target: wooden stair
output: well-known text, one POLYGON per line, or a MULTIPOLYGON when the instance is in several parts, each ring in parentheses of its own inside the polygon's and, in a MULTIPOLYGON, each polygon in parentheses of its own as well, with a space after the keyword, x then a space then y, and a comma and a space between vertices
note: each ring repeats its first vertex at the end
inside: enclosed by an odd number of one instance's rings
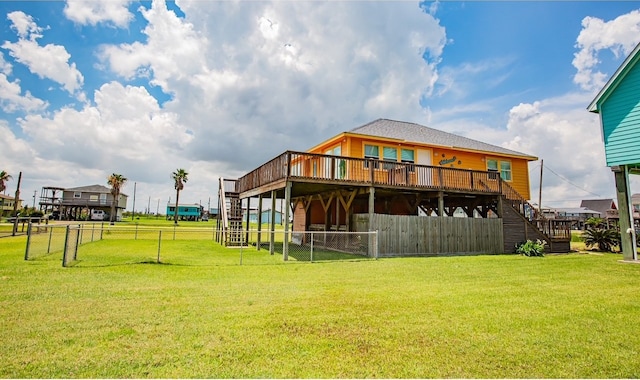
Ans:
POLYGON ((227 246, 239 246, 244 245, 245 234, 243 233, 242 218, 242 204, 238 192, 236 192, 236 180, 232 180, 219 178, 219 187, 218 198, 219 202, 218 223, 218 232, 215 240, 227 246))
POLYGON ((502 212, 504 235, 504 253, 515 253, 516 245, 529 240, 541 240, 547 242, 547 246, 546 251, 552 253, 565 253, 570 251, 570 223, 566 221, 545 219, 542 215, 539 215, 535 208, 530 204, 508 184, 502 181, 502 212))

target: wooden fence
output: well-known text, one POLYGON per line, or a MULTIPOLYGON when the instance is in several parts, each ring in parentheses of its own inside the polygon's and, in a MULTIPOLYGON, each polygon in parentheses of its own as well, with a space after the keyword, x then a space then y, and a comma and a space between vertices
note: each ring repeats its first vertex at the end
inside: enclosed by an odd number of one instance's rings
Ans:
POLYGON ((503 224, 501 218, 466 218, 413 216, 374 214, 370 221, 369 214, 353 214, 354 231, 378 230, 378 251, 380 257, 409 256, 432 256, 462 254, 494 254, 503 253, 503 224))

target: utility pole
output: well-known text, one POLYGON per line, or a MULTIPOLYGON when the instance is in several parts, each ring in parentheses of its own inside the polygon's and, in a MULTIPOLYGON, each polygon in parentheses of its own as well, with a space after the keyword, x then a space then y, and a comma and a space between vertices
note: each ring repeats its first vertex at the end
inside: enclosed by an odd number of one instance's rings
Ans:
POLYGON ((33 201, 33 206, 35 212, 36 206, 36 198, 37 190, 34 190, 33 201))
POLYGON ((136 188, 137 182, 134 182, 134 190, 132 214, 132 220, 136 219, 135 218, 135 208, 136 192, 136 188))
POLYGON ((542 189, 543 169, 543 159, 541 159, 540 179, 539 184, 539 203, 538 201, 539 209, 539 217, 542 218, 542 200, 541 202, 542 196, 542 189))
POLYGON ((17 184, 17 188, 15 194, 13 209, 13 213, 15 217, 14 222, 12 233, 12 236, 15 236, 17 231, 18 221, 17 207, 18 205, 20 193, 20 186, 21 182, 22 172, 19 172, 19 175, 17 184))
POLYGON ((147 215, 151 213, 150 210, 150 195, 148 199, 147 215))

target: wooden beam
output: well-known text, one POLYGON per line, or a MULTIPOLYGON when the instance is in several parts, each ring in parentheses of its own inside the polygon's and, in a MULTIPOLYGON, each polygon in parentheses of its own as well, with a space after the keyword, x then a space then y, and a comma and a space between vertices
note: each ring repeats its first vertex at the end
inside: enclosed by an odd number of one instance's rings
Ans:
POLYGON ((276 196, 276 190, 272 190, 271 193, 271 207, 270 230, 270 254, 274 256, 275 250, 275 218, 276 196))
POLYGON ((257 217, 258 221, 257 232, 257 239, 256 243, 257 247, 257 251, 261 249, 261 235, 262 217, 263 199, 263 195, 259 195, 258 198, 258 213, 257 217))
POLYGON ((291 182, 287 182, 287 186, 285 188, 285 206, 286 204, 284 219, 285 217, 284 224, 284 230, 283 251, 283 260, 288 262, 288 253, 289 231, 289 220, 290 212, 289 214, 291 199, 291 182))

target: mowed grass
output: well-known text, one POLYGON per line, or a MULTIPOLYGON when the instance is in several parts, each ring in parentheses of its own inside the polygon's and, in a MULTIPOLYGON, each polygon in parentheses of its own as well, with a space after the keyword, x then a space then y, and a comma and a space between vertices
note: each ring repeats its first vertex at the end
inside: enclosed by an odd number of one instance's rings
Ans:
POLYGON ((265 251, 249 253, 258 265, 207 265, 207 256, 232 251, 207 241, 193 241, 186 245, 173 247, 182 264, 145 264, 145 259, 118 263, 119 255, 135 252, 146 242, 106 241, 91 244, 91 255, 101 255, 102 265, 91 265, 88 259, 70 268, 62 268, 58 254, 24 262, 25 237, 0 238, 0 378, 17 378, 431 378, 636 378, 640 376, 640 336, 637 332, 640 319, 640 265, 620 263, 621 254, 575 254, 529 258, 515 255, 339 261, 315 263, 285 262, 265 251))

